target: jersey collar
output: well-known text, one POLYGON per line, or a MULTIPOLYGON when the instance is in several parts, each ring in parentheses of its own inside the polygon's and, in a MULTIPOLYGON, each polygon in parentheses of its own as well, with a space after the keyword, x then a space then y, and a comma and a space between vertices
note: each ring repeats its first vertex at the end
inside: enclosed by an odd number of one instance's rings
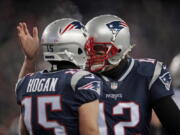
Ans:
POLYGON ((125 79, 132 69, 134 65, 134 59, 129 59, 131 60, 130 64, 128 68, 125 72, 119 79, 118 81, 123 81, 125 79))

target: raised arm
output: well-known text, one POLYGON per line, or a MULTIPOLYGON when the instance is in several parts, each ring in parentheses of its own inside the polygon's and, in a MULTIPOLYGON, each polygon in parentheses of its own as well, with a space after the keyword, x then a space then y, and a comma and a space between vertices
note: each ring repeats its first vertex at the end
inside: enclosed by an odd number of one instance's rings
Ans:
POLYGON ((33 27, 33 33, 32 35, 30 34, 28 29, 26 23, 21 23, 21 21, 17 27, 18 35, 20 42, 20 46, 22 50, 22 51, 24 54, 24 61, 19 74, 18 79, 20 79, 26 75, 26 74, 31 73, 35 71, 35 63, 36 55, 39 49, 39 42, 38 31, 37 27, 33 27))

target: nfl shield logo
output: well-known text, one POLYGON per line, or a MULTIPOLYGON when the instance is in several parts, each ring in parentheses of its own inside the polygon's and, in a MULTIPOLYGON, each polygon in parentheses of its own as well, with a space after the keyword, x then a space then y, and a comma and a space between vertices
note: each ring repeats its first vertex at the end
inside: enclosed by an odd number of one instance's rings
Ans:
POLYGON ((169 90, 170 90, 170 88, 172 80, 170 73, 171 72, 166 72, 166 73, 159 77, 161 81, 165 86, 166 89, 169 90))
POLYGON ((118 87, 118 83, 114 82, 112 82, 111 85, 111 89, 116 90, 118 87))

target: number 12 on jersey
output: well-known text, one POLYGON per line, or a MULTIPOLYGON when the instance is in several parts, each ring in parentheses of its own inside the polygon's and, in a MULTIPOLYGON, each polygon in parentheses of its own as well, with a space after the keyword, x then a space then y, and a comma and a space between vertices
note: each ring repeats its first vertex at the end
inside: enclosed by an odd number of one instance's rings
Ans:
MULTIPOLYGON (((126 135, 125 127, 126 128, 132 128, 136 126, 139 122, 140 118, 139 113, 139 105, 133 102, 120 102, 112 108, 112 112, 111 117, 113 120, 113 116, 118 116, 118 115, 123 117, 124 113, 124 109, 129 109, 130 115, 130 120, 126 121, 119 120, 119 122, 112 126, 112 130, 114 131, 114 135, 126 135)), ((105 107, 104 103, 100 103, 99 110, 100 110, 99 115, 99 120, 100 134, 103 135, 108 135, 108 128, 106 122, 106 117, 108 117, 109 116, 105 116, 105 107)))

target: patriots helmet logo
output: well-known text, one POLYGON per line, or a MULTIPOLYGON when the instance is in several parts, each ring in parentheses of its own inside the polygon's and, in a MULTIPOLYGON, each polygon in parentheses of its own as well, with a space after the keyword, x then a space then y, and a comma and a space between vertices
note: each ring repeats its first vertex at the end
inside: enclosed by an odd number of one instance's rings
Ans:
POLYGON ((91 90, 96 91, 99 95, 100 93, 101 88, 100 81, 93 81, 91 82, 86 84, 78 88, 78 90, 91 90))
POLYGON ((123 21, 115 21, 111 22, 105 25, 112 31, 113 36, 112 41, 115 41, 115 39, 117 35, 122 28, 128 27, 128 25, 123 21))
POLYGON ((165 86, 166 89, 169 90, 170 90, 170 88, 172 80, 170 73, 171 72, 166 72, 166 73, 159 77, 161 81, 165 86))
POLYGON ((78 21, 73 21, 73 22, 67 25, 62 32, 59 32, 62 34, 67 31, 69 31, 73 29, 82 29, 83 28, 84 30, 84 26, 78 21))

